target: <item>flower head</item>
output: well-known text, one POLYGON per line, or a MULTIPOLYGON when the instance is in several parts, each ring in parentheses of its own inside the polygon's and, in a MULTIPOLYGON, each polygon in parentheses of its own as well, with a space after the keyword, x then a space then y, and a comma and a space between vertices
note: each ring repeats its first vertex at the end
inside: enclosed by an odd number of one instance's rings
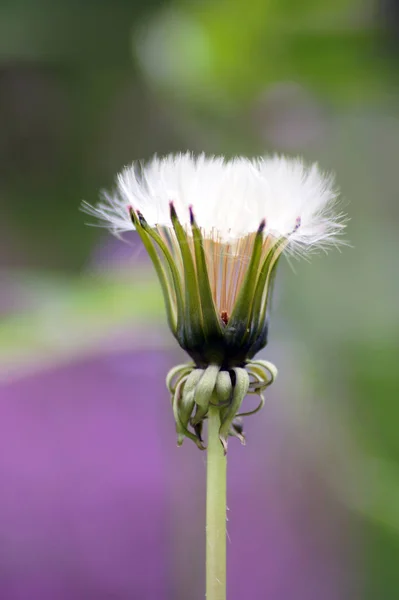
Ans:
POLYGON ((170 327, 179 342, 200 365, 216 361, 223 363, 240 363, 260 349, 266 342, 268 293, 277 261, 283 251, 304 252, 337 244, 343 227, 341 215, 335 215, 336 196, 331 177, 323 175, 315 164, 307 168, 301 160, 275 156, 253 160, 238 158, 228 161, 221 157, 194 156, 186 154, 154 159, 144 167, 136 163, 122 171, 117 177, 117 193, 113 196, 105 195, 104 201, 93 208, 86 205, 85 210, 102 220, 115 234, 136 228, 156 264, 164 291, 170 327))
MULTIPOLYGON (((169 325, 176 339, 194 361, 193 372, 207 368, 206 389, 211 389, 197 404, 201 408, 192 423, 195 428, 206 414, 210 394, 214 389, 219 375, 230 372, 230 384, 225 382, 232 400, 244 367, 267 342, 269 296, 276 267, 282 252, 306 253, 311 250, 338 244, 344 224, 341 215, 336 214, 336 194, 331 177, 322 174, 316 164, 306 167, 301 160, 276 157, 254 159, 236 158, 228 161, 221 157, 192 156, 190 153, 153 159, 146 165, 135 163, 118 174, 116 195, 104 195, 104 200, 95 207, 84 204, 84 210, 100 219, 116 234, 135 228, 155 266, 163 291, 169 325)), ((187 373, 182 369, 181 383, 198 391, 199 374, 187 373)), ((258 375, 260 379, 254 381, 258 391, 266 379, 269 384, 275 376, 258 375)), ((241 397, 250 389, 251 381, 242 380, 241 397)), ((180 394, 179 382, 171 385, 174 393, 180 394)), ((233 411, 228 419, 227 432, 237 411, 233 411)), ((192 412, 185 409, 189 419, 192 412)))

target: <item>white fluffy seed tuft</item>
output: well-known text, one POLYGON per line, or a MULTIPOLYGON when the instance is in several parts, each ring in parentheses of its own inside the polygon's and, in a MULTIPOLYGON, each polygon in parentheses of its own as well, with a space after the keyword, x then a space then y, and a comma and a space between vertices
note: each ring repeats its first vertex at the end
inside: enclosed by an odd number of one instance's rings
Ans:
POLYGON ((322 248, 342 243, 340 236, 345 225, 345 216, 337 211, 337 194, 332 177, 321 172, 316 164, 306 166, 301 159, 276 156, 253 159, 239 157, 229 160, 216 156, 207 157, 203 154, 196 157, 189 153, 156 157, 146 164, 134 163, 118 174, 116 192, 112 195, 104 194, 102 201, 95 208, 83 202, 83 210, 97 218, 116 235, 134 228, 128 212, 129 205, 141 212, 150 226, 171 226, 169 202, 173 202, 180 221, 189 230, 190 219, 188 207, 192 206, 196 221, 201 228, 204 236, 212 238, 216 235, 221 242, 233 242, 257 230, 262 219, 266 220, 265 235, 289 238, 289 246, 293 251, 322 248))

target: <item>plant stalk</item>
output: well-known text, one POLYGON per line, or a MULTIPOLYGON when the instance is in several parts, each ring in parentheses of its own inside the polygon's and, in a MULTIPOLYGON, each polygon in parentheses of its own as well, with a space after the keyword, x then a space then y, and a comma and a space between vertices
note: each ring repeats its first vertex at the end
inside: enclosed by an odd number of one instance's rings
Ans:
POLYGON ((210 404, 208 414, 207 477, 206 518, 206 596, 207 600, 226 600, 226 471, 227 461, 219 438, 220 418, 219 408, 210 404))

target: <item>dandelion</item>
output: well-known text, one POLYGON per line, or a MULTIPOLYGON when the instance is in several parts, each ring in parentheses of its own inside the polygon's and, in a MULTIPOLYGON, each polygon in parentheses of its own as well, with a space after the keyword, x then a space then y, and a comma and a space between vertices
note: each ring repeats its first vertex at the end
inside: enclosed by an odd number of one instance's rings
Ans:
POLYGON ((154 265, 162 288, 169 327, 180 346, 189 354, 191 362, 172 369, 167 378, 179 445, 188 437, 204 450, 202 434, 204 421, 208 420, 207 565, 207 599, 213 600, 225 598, 225 480, 227 440, 230 435, 245 441, 240 417, 258 412, 264 403, 263 391, 276 379, 277 371, 272 363, 254 357, 267 344, 270 299, 273 281, 280 257, 285 253, 300 255, 339 244, 344 224, 343 214, 336 214, 337 194, 331 177, 322 173, 316 164, 307 167, 301 160, 276 156, 256 159, 236 158, 228 161, 221 157, 192 156, 188 153, 161 158, 155 157, 146 166, 136 163, 124 169, 117 178, 117 189, 114 195, 105 194, 103 200, 95 208, 84 203, 83 210, 97 218, 116 235, 135 228, 154 265), (251 411, 240 411, 247 393, 259 395, 259 406, 251 411))

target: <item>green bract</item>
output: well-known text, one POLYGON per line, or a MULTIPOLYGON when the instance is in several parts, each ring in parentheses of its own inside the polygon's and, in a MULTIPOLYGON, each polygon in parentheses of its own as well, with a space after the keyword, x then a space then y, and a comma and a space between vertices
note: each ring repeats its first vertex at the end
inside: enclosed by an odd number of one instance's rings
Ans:
POLYGON ((281 253, 288 241, 284 238, 264 237, 265 221, 261 223, 255 234, 249 261, 242 284, 238 290, 231 315, 219 313, 215 301, 215 295, 212 291, 209 276, 210 260, 206 253, 203 235, 190 209, 191 231, 187 232, 180 223, 172 203, 170 203, 171 220, 173 227, 167 234, 170 242, 166 241, 165 228, 162 235, 154 228, 149 227, 142 214, 130 208, 132 221, 153 263, 160 281, 164 297, 169 327, 181 347, 190 355, 197 367, 204 368, 211 364, 219 365, 222 370, 240 367, 266 345, 268 325, 267 312, 268 299, 274 271, 281 253))
POLYGON ((228 436, 235 436, 245 443, 241 425, 238 418, 256 413, 263 407, 264 401, 263 392, 275 379, 277 375, 277 370, 273 364, 266 361, 257 361, 247 361, 243 367, 235 367, 229 371, 222 370, 216 365, 210 365, 205 369, 197 369, 194 364, 180 365, 171 370, 167 377, 166 383, 170 393, 179 445, 183 442, 184 437, 192 439, 200 449, 204 449, 201 433, 203 421, 207 418, 207 412, 211 403, 220 407, 221 423, 219 434, 220 439, 226 453, 228 436), (256 408, 245 412, 238 412, 247 394, 259 395, 260 401, 256 408))

